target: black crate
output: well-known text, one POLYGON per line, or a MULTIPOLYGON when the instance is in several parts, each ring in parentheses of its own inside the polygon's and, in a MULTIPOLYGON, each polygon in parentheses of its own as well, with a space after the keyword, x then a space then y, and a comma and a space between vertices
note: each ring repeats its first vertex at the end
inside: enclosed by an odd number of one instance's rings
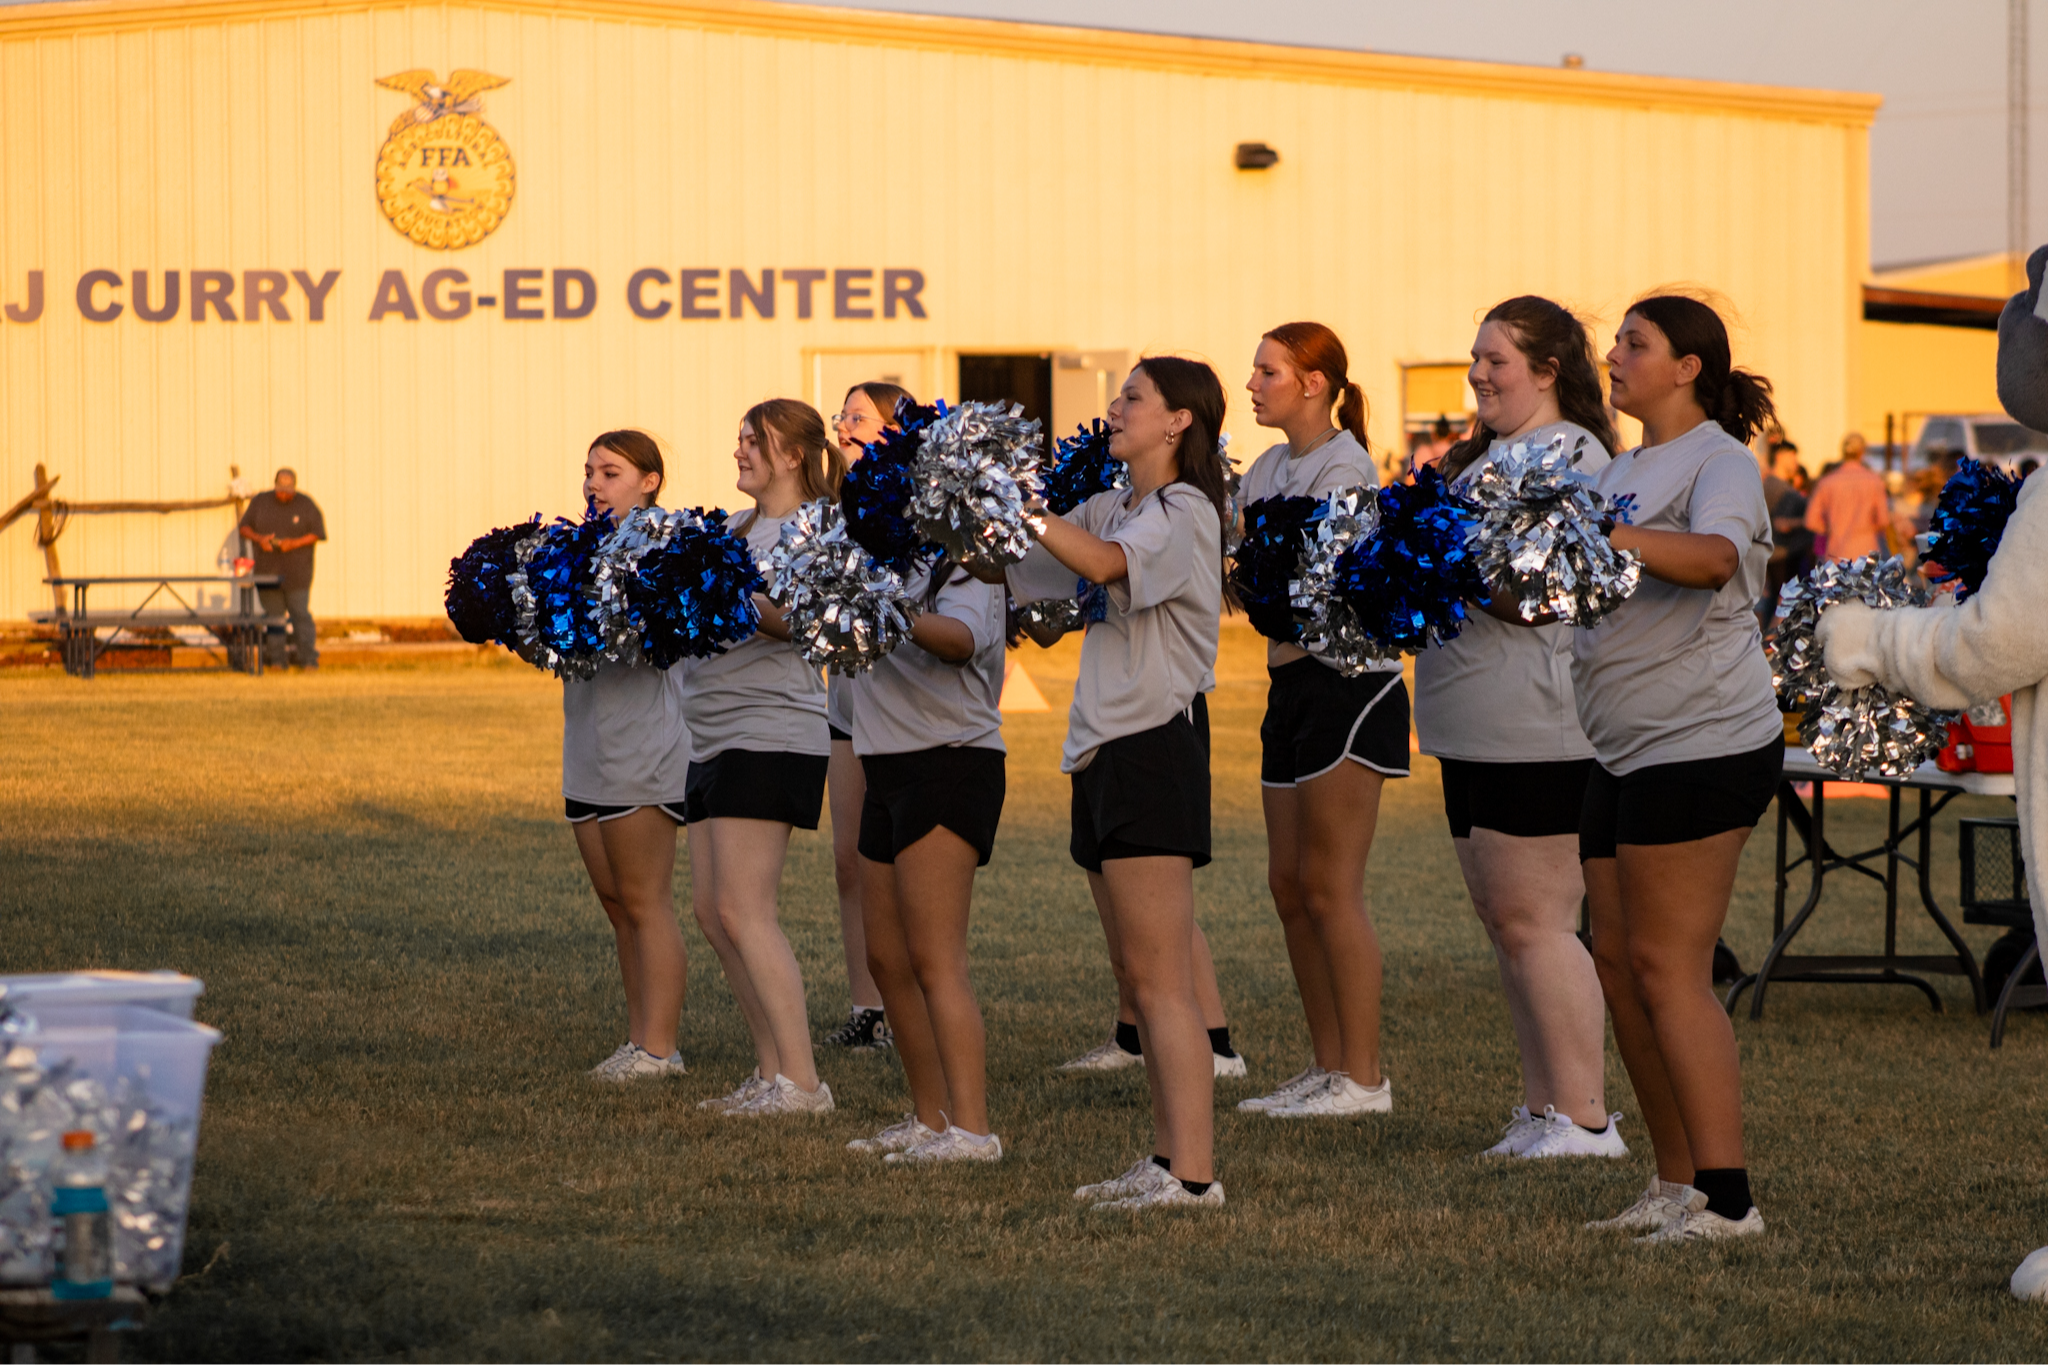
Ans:
POLYGON ((1960 897, 1965 923, 2032 930, 2033 923, 2017 819, 1964 819, 1959 820, 1960 897))

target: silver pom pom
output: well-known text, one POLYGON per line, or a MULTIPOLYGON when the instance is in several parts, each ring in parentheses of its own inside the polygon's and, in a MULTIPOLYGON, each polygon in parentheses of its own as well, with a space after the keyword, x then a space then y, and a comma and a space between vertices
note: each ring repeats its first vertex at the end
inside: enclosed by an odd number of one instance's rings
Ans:
POLYGON ((1335 491, 1326 497, 1295 578, 1289 584, 1291 606, 1307 614, 1301 638, 1301 647, 1337 665, 1344 676, 1356 676, 1399 656, 1384 654, 1364 633, 1352 608, 1331 590, 1340 558, 1356 543, 1370 538, 1379 527, 1377 493, 1372 487, 1356 486, 1335 491))
POLYGON ((1229 453, 1230 437, 1227 432, 1219 434, 1217 441, 1217 458, 1222 468, 1226 494, 1223 528, 1223 551, 1226 557, 1234 555, 1241 541, 1243 500, 1241 492, 1242 474, 1234 458, 1229 453))
POLYGON ((1854 599, 1879 609, 1926 605, 1932 595, 1905 567, 1901 558, 1871 556, 1852 561, 1826 561, 1787 585, 1780 595, 1775 636, 1766 646, 1781 704, 1801 707, 1800 739, 1823 768, 1854 779, 1872 772, 1893 777, 1909 774, 1944 748, 1956 712, 1936 710, 1879 685, 1850 690, 1839 688, 1827 668, 1814 631, 1825 608, 1854 599))
POLYGON ((1595 489, 1592 477, 1573 467, 1588 438, 1582 435, 1569 452, 1561 432, 1547 443, 1517 442, 1484 466, 1462 492, 1477 510, 1478 520, 1470 542, 1478 570, 1497 594, 1516 599, 1521 619, 1532 622, 1548 612, 1579 628, 1593 625, 1633 594, 1641 581, 1641 560, 1632 552, 1616 549, 1598 527, 1602 517, 1615 511, 1595 489))
POLYGON ((1001 569, 1022 559, 1043 527, 1043 517, 1030 511, 1043 497, 1040 423, 1022 418, 1022 407, 969 401, 947 411, 925 428, 913 469, 915 491, 908 510, 921 535, 942 547, 957 562, 974 569, 1001 569))
POLYGON ((849 536, 839 507, 821 500, 801 505, 782 529, 779 541, 761 560, 761 570, 769 583, 768 596, 784 611, 795 646, 807 661, 849 678, 861 673, 907 638, 915 613, 904 578, 879 563, 849 536))

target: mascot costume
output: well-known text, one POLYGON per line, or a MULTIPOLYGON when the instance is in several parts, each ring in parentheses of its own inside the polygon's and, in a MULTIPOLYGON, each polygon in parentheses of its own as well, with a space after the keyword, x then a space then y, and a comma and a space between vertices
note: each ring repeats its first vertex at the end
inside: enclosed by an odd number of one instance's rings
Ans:
MULTIPOLYGON (((1957 710, 2009 694, 2019 829, 2037 935, 2048 946, 2048 501, 2048 473, 2027 478, 1980 589, 1962 604, 1881 611, 1856 602, 1829 608, 1816 629, 1827 667, 1844 689, 1878 683, 1932 706, 1957 710)), ((2037 431, 2048 431, 2048 297, 2042 289, 2048 245, 2034 251, 2027 265, 2028 288, 2008 301, 2000 318, 1996 384, 2002 405, 2014 419, 2037 431)), ((2029 1255, 2012 1277, 2012 1292, 2023 1299, 2048 1300, 2048 1246, 2029 1255)))

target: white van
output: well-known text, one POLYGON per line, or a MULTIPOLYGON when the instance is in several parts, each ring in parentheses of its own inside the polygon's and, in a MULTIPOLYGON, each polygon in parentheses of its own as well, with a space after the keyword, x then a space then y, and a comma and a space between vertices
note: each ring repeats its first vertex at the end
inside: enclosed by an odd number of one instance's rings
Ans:
POLYGON ((1909 472, 1932 464, 1935 452, 1944 450, 1997 466, 2009 474, 2018 474, 2020 465, 2028 459, 2048 464, 2048 434, 2031 430, 2002 413, 1969 415, 1932 415, 1926 418, 1907 456, 1905 467, 1909 472))

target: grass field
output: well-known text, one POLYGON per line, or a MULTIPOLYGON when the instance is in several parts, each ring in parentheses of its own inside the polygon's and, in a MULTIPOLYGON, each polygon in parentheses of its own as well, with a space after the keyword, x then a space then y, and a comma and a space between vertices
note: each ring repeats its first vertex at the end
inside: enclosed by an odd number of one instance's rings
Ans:
MULTIPOLYGON (((694 1110, 752 1066, 743 1026, 694 925, 684 1080, 654 1088, 595 1090, 579 1076, 624 1036, 611 942, 560 817, 558 685, 512 662, 286 676, 14 677, 0 683, 0 971, 169 966, 206 979, 199 1015, 225 1032, 210 1079, 184 1280, 128 1349, 159 1359, 507 1358, 1558 1358, 2041 1359, 2048 1356, 2048 1310, 2010 1300, 2005 1277, 2048 1233, 2042 1134, 2048 1111, 2048 1019, 2021 1016, 1998 1054, 1953 979, 1937 1016, 1908 988, 1781 986, 1763 1024, 1741 1020, 1752 1166, 1769 1235, 1737 1246, 1649 1251, 1578 1227, 1629 1202, 1649 1172, 1646 1144, 1622 1163, 1475 1162, 1520 1094, 1491 954, 1462 894, 1430 762, 1388 790, 1370 880, 1387 956, 1386 1050, 1397 1111, 1362 1123, 1292 1126, 1229 1112, 1246 1088, 1219 1086, 1218 1161, 1232 1202, 1218 1215, 1133 1222, 1078 1213, 1068 1194, 1139 1156, 1147 1125, 1142 1077, 1065 1079, 1049 1068, 1107 1033, 1114 996, 1083 878, 1064 857, 1066 788, 1055 767, 1074 655, 1027 650, 1026 661, 1055 710, 1011 718, 1010 802, 995 860, 979 881, 973 955, 989 1024, 992 1115, 1012 1154, 995 1168, 898 1171, 842 1149, 906 1107, 891 1061, 820 1055, 842 1108, 825 1120, 740 1127, 694 1110)), ((1255 736, 1264 689, 1253 638, 1231 629, 1214 708, 1217 863, 1196 878, 1235 1032, 1259 1083, 1297 1070, 1307 1044, 1264 887, 1255 736)), ((783 900, 821 1033, 844 1008, 826 836, 796 838, 783 900)), ((1747 856, 1727 939, 1752 964, 1769 935, 1769 816, 1747 856)), ((1805 943, 1876 944, 1879 901, 1845 887, 1805 943)), ((1874 843, 1882 804, 1844 801, 1829 812, 1836 845, 1874 843)), ((1633 1143, 1641 1136, 1618 1064, 1610 1063, 1611 1098, 1633 1143)), ((1953 823, 1945 823, 1936 885, 1954 897, 1953 823)), ((2006 814, 2010 803, 1980 800, 1951 811, 2006 814)))

